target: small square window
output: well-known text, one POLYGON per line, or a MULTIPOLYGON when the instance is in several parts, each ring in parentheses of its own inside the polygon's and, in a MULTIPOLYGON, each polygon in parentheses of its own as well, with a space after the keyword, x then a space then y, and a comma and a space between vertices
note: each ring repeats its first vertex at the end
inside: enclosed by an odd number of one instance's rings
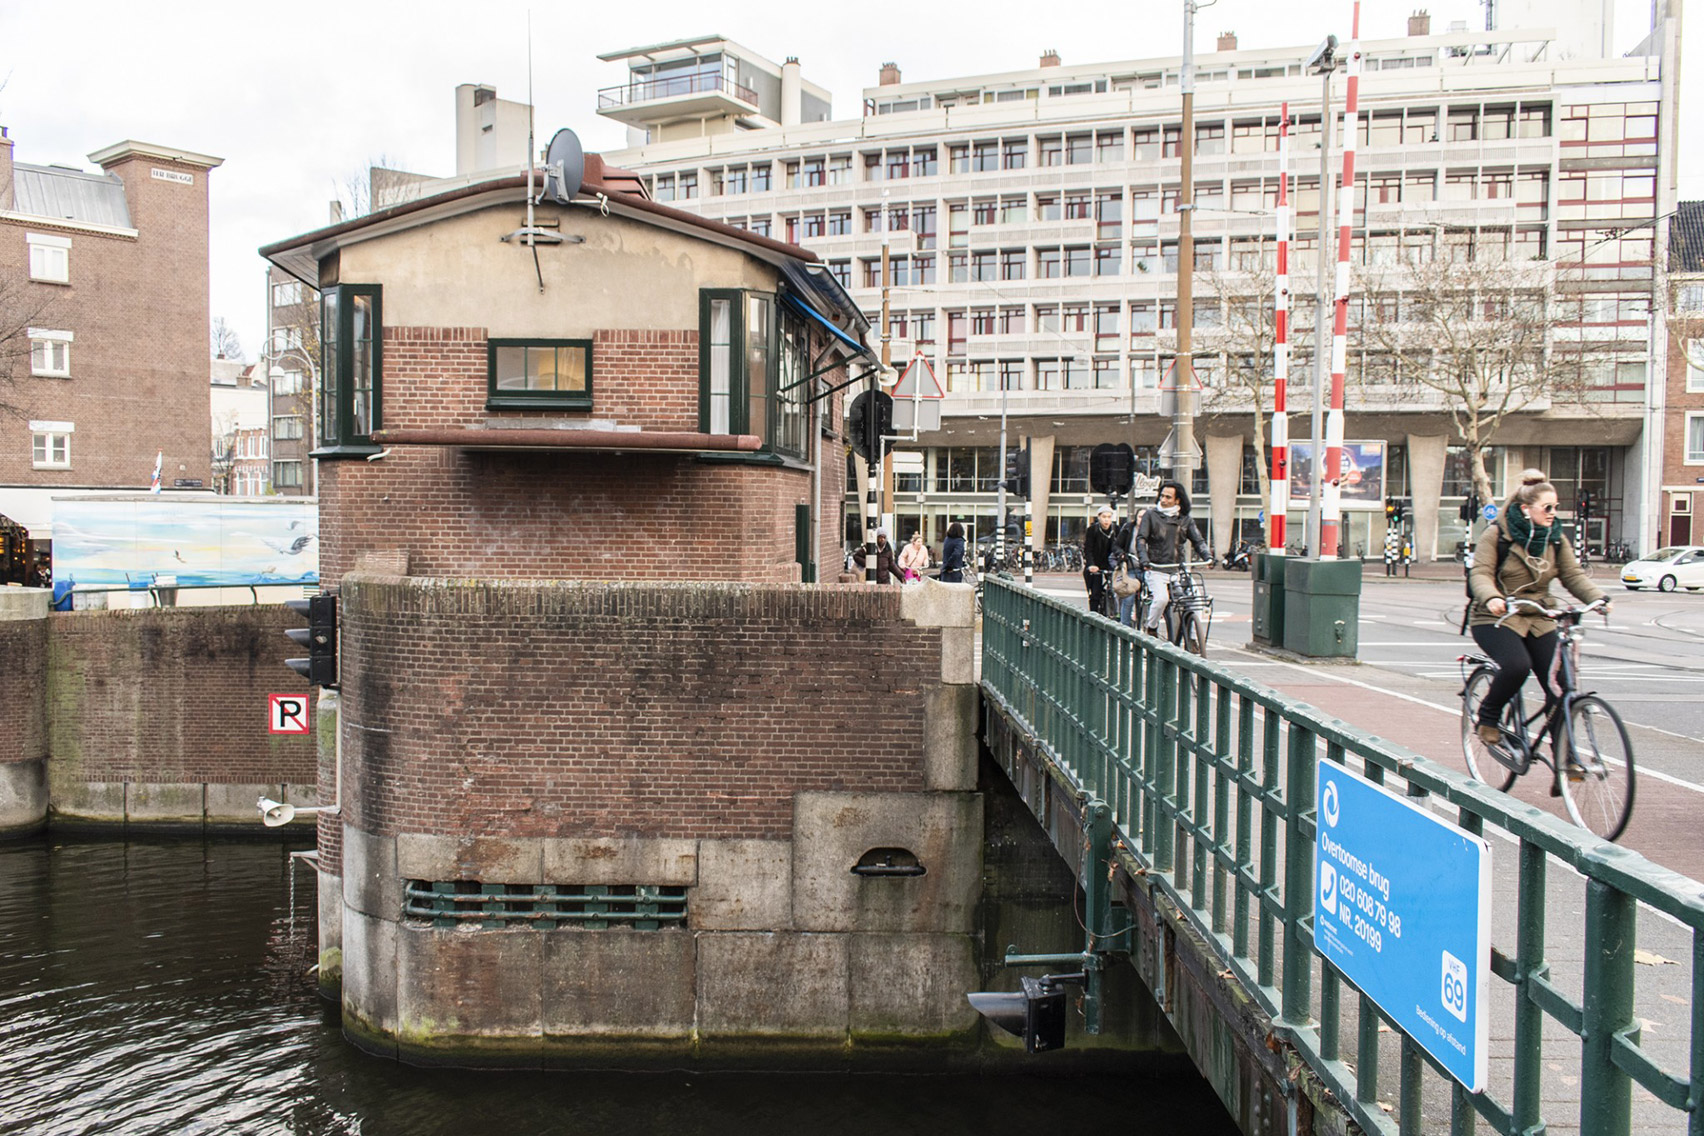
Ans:
POLYGON ((488 342, 488 409, 567 408, 590 409, 592 404, 592 340, 526 340, 493 338, 488 342))
POLYGON ((29 329, 30 344, 31 374, 44 377, 69 377, 69 351, 72 339, 69 333, 39 332, 35 329, 29 329))
POLYGON ((72 241, 68 238, 44 234, 25 234, 29 249, 29 276, 32 281, 54 283, 69 283, 69 254, 72 241))
POLYGON ((74 428, 71 422, 54 422, 36 421, 29 423, 32 435, 32 466, 38 469, 69 469, 71 465, 69 451, 70 438, 74 428))

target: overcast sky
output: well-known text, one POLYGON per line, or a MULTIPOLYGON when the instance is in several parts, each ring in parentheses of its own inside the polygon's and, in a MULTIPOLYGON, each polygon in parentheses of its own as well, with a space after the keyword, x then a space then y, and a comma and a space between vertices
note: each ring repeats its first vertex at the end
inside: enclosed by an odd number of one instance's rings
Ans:
MULTIPOLYGON (((208 3, 190 0, 143 4, 89 0, 0 0, 0 121, 14 138, 16 161, 89 167, 88 153, 127 138, 219 156, 225 163, 211 173, 212 313, 235 326, 251 359, 262 344, 265 321, 264 268, 257 247, 325 224, 328 201, 372 159, 427 174, 454 174, 454 87, 464 81, 491 84, 503 98, 525 101, 528 81, 526 27, 531 10, 536 121, 540 143, 561 125, 575 128, 589 151, 621 148, 625 130, 595 113, 597 89, 624 81, 625 65, 597 61, 598 53, 701 34, 722 34, 775 61, 798 55, 806 78, 831 91, 836 117, 854 117, 882 62, 897 61, 908 81, 1029 68, 1051 47, 1070 65, 1174 54, 1181 49, 1182 0, 1060 4, 1021 0, 910 4, 891 9, 751 0, 725 6, 657 0, 639 4, 374 2, 208 3)), ((1220 0, 1197 16, 1197 50, 1211 52, 1217 32, 1235 30, 1243 48, 1312 45, 1331 32, 1347 39, 1351 1, 1220 0)), ((1368 39, 1402 36, 1415 3, 1367 0, 1361 33, 1368 39)), ((1616 49, 1625 50, 1644 38, 1650 0, 1617 0, 1616 49)), ((1429 0, 1435 33, 1457 19, 1484 26, 1478 0, 1429 0)), ((1704 157, 1682 155, 1681 197, 1704 197, 1704 157)), ((1682 114, 1690 122, 1700 84, 1686 80, 1682 114)))

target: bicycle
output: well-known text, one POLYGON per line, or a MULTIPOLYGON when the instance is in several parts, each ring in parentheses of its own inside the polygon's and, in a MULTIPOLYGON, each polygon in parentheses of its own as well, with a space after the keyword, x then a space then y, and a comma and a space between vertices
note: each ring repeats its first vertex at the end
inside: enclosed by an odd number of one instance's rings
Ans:
POLYGON ((1510 598, 1505 603, 1528 606, 1557 622, 1560 638, 1556 650, 1556 702, 1547 714, 1542 706, 1529 717, 1520 691, 1504 710, 1501 745, 1488 747, 1477 732, 1479 706, 1497 668, 1495 661, 1473 651, 1458 657, 1463 677, 1461 731, 1463 753, 1470 776, 1504 792, 1536 762, 1549 766, 1553 778, 1551 796, 1561 796, 1570 820, 1608 842, 1620 837, 1630 818, 1635 792, 1634 757, 1627 731, 1616 711, 1594 692, 1578 692, 1581 619, 1606 601, 1551 610, 1534 600, 1510 598), (1548 756, 1538 750, 1547 732, 1552 742, 1548 756))
MULTIPOLYGON (((1150 563, 1150 569, 1165 571, 1179 569, 1174 576, 1169 598, 1162 615, 1167 641, 1203 658, 1212 617, 1213 599, 1206 591, 1204 581, 1200 573, 1191 569, 1187 561, 1181 564, 1150 563)), ((1143 573, 1136 606, 1138 621, 1144 620, 1152 597, 1147 580, 1147 574, 1143 573)))

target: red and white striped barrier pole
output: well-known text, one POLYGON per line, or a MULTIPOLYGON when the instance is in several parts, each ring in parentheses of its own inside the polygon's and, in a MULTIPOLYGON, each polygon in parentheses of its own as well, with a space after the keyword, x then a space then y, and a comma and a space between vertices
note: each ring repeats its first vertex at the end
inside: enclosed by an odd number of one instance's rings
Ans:
POLYGON ((1274 407, 1271 425, 1271 472, 1268 511, 1268 551, 1279 556, 1285 553, 1287 512, 1289 507, 1287 385, 1289 370, 1289 252, 1290 232, 1288 102, 1282 104, 1279 131, 1279 177, 1277 203, 1274 370, 1275 379, 1274 407))
POLYGON ((1331 365, 1330 401, 1325 423, 1324 460, 1317 465, 1315 476, 1322 478, 1321 547, 1316 551, 1321 559, 1337 559, 1340 543, 1342 455, 1344 432, 1344 396, 1346 376, 1348 297, 1355 183, 1355 151, 1358 133, 1358 83, 1361 61, 1358 45, 1360 2, 1356 0, 1353 13, 1343 130, 1342 171, 1337 200, 1338 232, 1338 253, 1331 365))

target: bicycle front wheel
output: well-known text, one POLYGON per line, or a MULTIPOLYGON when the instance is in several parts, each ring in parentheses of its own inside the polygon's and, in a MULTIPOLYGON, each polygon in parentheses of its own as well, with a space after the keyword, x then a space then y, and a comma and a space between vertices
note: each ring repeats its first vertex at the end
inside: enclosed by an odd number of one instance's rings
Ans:
POLYGON ((1480 666, 1470 676, 1463 690, 1460 726, 1462 748, 1467 769, 1471 777, 1504 792, 1511 786, 1516 774, 1491 756, 1477 731, 1478 710, 1495 674, 1490 667, 1480 666))
POLYGON ((1603 839, 1614 842, 1623 832, 1631 815, 1635 789, 1633 752, 1627 732, 1614 708, 1596 696, 1584 696, 1573 701, 1562 746, 1567 763, 1559 777, 1566 809, 1572 821, 1603 839))
POLYGON ((1179 644, 1187 651, 1198 656, 1204 657, 1206 633, 1199 613, 1192 611, 1184 613, 1180 634, 1179 644))

